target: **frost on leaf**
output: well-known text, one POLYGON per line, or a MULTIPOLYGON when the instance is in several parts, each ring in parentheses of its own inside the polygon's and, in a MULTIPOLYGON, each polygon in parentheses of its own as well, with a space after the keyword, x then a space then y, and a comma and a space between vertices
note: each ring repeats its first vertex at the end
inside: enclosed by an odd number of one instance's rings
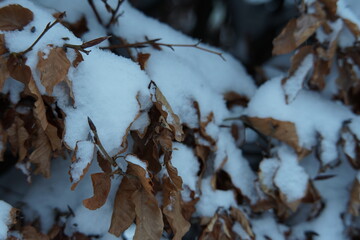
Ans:
POLYGON ((63 81, 65 81, 69 69, 71 64, 67 57, 65 52, 63 48, 56 47, 51 49, 49 54, 45 59, 44 53, 40 52, 38 53, 39 59, 39 63, 38 61, 37 68, 40 73, 40 79, 42 84, 45 88, 48 94, 52 94, 54 86, 63 81))
POLYGON ((96 173, 91 175, 92 183, 93 187, 94 195, 90 198, 83 200, 83 203, 85 207, 91 210, 94 210, 99 208, 104 205, 107 199, 108 195, 110 191, 111 184, 111 180, 109 174, 105 173, 96 173))
POLYGON ((273 54, 277 55, 281 54, 285 54, 289 53, 294 50, 304 42, 320 27, 322 23, 321 19, 315 15, 307 14, 308 15, 303 15, 297 19, 292 19, 286 26, 282 31, 278 37, 274 39, 273 43, 274 47, 273 50, 273 54))
POLYGON ((30 23, 33 19, 33 12, 28 9, 21 6, 21 5, 16 4, 13 4, 0 8, 0 30, 5 31, 22 30, 24 26, 25 26, 30 23))

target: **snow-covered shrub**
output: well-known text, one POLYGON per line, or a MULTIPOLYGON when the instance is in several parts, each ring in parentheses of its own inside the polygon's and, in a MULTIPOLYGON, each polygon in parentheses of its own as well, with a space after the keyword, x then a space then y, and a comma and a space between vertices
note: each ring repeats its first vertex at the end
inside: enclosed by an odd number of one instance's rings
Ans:
MULTIPOLYGON (((14 225, 8 235, 12 239, 161 239, 313 239, 337 239, 359 237, 358 219, 360 202, 359 152, 360 124, 358 99, 359 69, 358 42, 360 21, 356 11, 357 1, 305 1, 300 5, 298 18, 291 20, 274 41, 273 55, 291 54, 291 66, 285 70, 276 68, 276 57, 263 66, 264 84, 257 86, 241 64, 230 55, 182 34, 136 10, 126 1, 104 1, 0 0, 0 15, 1 161, 9 164, 16 158, 15 168, 6 171, 1 177, 1 198, 18 208, 24 216, 24 221, 14 225), (245 149, 252 146, 260 160, 245 149)), ((0 236, 6 235, 8 220, 3 220, 0 236)))

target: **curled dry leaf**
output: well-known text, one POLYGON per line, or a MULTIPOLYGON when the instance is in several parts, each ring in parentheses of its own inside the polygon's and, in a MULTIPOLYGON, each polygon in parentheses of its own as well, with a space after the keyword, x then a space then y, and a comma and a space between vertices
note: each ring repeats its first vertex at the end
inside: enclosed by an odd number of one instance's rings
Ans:
POLYGON ((211 218, 211 219, 204 230, 203 231, 199 239, 200 240, 226 240, 235 239, 234 233, 232 231, 232 222, 228 215, 221 215, 217 213, 211 218))
POLYGON ((350 200, 348 210, 353 216, 360 216, 360 184, 359 177, 358 177, 356 178, 355 178, 351 191, 350 200))
POLYGON ((230 91, 224 94, 224 98, 227 104, 227 107, 230 108, 235 105, 241 106, 243 107, 247 107, 249 101, 248 97, 244 96, 241 95, 233 91, 230 91))
MULTIPOLYGON (((46 58, 44 58, 45 54, 42 52, 38 52, 39 60, 37 66, 38 71, 39 69, 40 75, 40 79, 42 84, 45 88, 48 94, 52 94, 54 86, 63 81, 67 83, 65 80, 69 69, 71 64, 67 57, 65 52, 63 48, 56 47, 51 49, 50 52, 46 58)), ((70 88, 71 90, 71 86, 67 86, 70 88)))
POLYGON ((330 18, 332 18, 332 19, 336 16, 337 8, 337 4, 338 0, 320 0, 318 1, 322 3, 323 4, 324 4, 326 12, 329 14, 330 18))
POLYGON ((28 9, 21 6, 21 5, 16 4, 12 4, 1 8, 0 9, 0 29, 1 31, 5 31, 22 30, 24 26, 25 26, 30 23, 33 19, 33 12, 28 9))
POLYGON ((2 55, 7 52, 8 52, 8 51, 5 44, 5 36, 4 34, 0 34, 0 55, 2 55))
POLYGON ((108 195, 110 191, 111 184, 111 180, 109 174, 105 173, 96 173, 91 175, 92 182, 94 193, 94 195, 90 198, 83 200, 83 205, 87 208, 91 210, 94 210, 99 208, 104 205, 107 199, 108 195))
POLYGON ((137 58, 137 62, 139 63, 141 70, 145 70, 146 66, 146 64, 151 55, 148 53, 138 53, 137 58))
POLYGON ((148 192, 142 187, 133 193, 132 200, 135 206, 136 222, 136 229, 135 234, 133 240, 147 240, 160 239, 162 235, 164 225, 161 211, 158 205, 158 203, 154 195, 148 192))
POLYGON ((356 38, 360 37, 360 31, 359 26, 348 19, 346 19, 344 18, 343 20, 345 24, 351 32, 356 38))
POLYGON ((135 212, 135 206, 132 200, 132 196, 134 192, 138 190, 141 186, 137 178, 125 176, 122 180, 116 194, 114 204, 112 216, 111 223, 109 230, 110 233, 118 237, 132 224, 136 217, 135 212))
POLYGON ((287 121, 282 121, 271 118, 263 118, 243 116, 242 119, 243 121, 254 128, 254 129, 267 136, 275 138, 286 143, 294 149, 297 153, 299 158, 305 157, 310 151, 307 149, 300 146, 296 128, 295 123, 287 121))
POLYGON ((24 240, 50 240, 50 238, 46 235, 42 233, 37 231, 35 227, 28 225, 23 228, 21 232, 24 240))
POLYGON ((253 231, 250 223, 248 219, 243 212, 239 209, 232 207, 230 210, 230 214, 232 218, 236 221, 240 223, 240 224, 251 239, 255 239, 255 235, 253 231))
POLYGON ((182 125, 179 118, 173 111, 170 105, 165 97, 157 86, 152 82, 150 86, 153 91, 154 89, 153 97, 155 97, 155 101, 154 104, 158 110, 165 119, 166 121, 169 125, 175 136, 176 141, 182 142, 184 138, 184 134, 183 130, 182 125))
POLYGON ((163 179, 163 212, 169 223, 174 234, 173 240, 181 240, 183 236, 187 233, 190 228, 190 224, 184 217, 182 213, 181 199, 181 193, 178 191, 169 178, 165 177, 163 179))
POLYGON ((92 161, 94 149, 94 145, 92 143, 86 142, 77 142, 74 151, 71 161, 72 163, 70 167, 69 173, 70 175, 70 179, 73 184, 72 183, 71 190, 73 191, 81 180, 82 180, 85 174, 87 173, 92 161), (92 151, 91 151, 88 146, 92 144, 92 151), (79 155, 79 148, 82 153, 83 154, 79 155), (88 152, 86 153, 88 154, 84 154, 84 151, 88 152))
MULTIPOLYGON (((4 57, 0 56, 0 91, 1 91, 4 85, 5 81, 9 76, 9 73, 7 67, 7 61, 4 57)), ((1 45, 0 47, 1 48, 1 45)), ((0 50, 1 52, 1 49, 0 50)))
POLYGON ((289 22, 279 35, 274 39, 273 44, 274 45, 273 52, 274 55, 285 54, 289 53, 294 50, 298 47, 304 42, 321 26, 323 22, 320 18, 315 15, 311 14, 305 14, 296 19, 289 20, 289 22))
POLYGON ((50 167, 52 152, 51 145, 45 133, 41 127, 37 127, 37 134, 36 139, 32 140, 34 141, 34 146, 32 146, 36 149, 31 153, 29 157, 29 161, 37 166, 36 171, 35 169, 35 174, 39 173, 46 177, 50 177, 50 167))

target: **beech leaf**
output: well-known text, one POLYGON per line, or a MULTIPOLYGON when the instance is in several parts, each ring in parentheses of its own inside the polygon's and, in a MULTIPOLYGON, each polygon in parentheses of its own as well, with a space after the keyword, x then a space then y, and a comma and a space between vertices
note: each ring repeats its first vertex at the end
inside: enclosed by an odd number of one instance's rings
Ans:
POLYGON ((267 136, 275 138, 286 143, 293 148, 294 148, 300 158, 306 156, 309 152, 309 150, 300 146, 296 128, 295 123, 287 121, 282 121, 271 118, 263 118, 243 116, 242 119, 248 124, 261 133, 267 136))
POLYGON ((359 177, 357 177, 354 182, 352 187, 351 192, 349 206, 348 211, 354 216, 360 216, 360 186, 359 177))
POLYGON ((50 52, 46 59, 43 52, 38 52, 39 60, 37 67, 40 73, 40 79, 42 84, 45 88, 48 94, 52 94, 54 86, 61 82, 65 80, 69 69, 71 65, 70 61, 69 61, 63 48, 56 47, 50 50, 50 52))
POLYGON ((118 237, 132 224, 136 217, 135 212, 135 206, 132 200, 132 194, 140 188, 141 186, 137 178, 133 178, 125 176, 122 180, 116 194, 114 204, 112 216, 111 223, 109 230, 110 233, 118 237))
POLYGON ((163 212, 167 219, 174 233, 173 240, 181 240, 184 235, 188 232, 190 228, 190 224, 184 217, 182 213, 181 198, 181 193, 178 191, 169 178, 165 177, 163 180, 163 212))
POLYGON ((110 176, 106 173, 96 173, 91 175, 92 183, 93 187, 94 195, 90 198, 83 200, 83 205, 87 208, 91 210, 94 210, 99 208, 104 205, 107 199, 108 193, 109 195, 111 185, 111 181, 110 176))
POLYGON ((36 138, 34 142, 34 146, 35 150, 30 154, 29 159, 30 162, 37 165, 37 167, 35 171, 36 174, 40 172, 43 176, 48 177, 50 176, 50 167, 52 152, 51 145, 44 131, 41 127, 37 127, 37 133, 36 138))
POLYGON ((273 42, 274 47, 273 52, 274 55, 285 54, 289 53, 294 50, 298 47, 304 42, 321 26, 322 22, 323 21, 316 16, 311 14, 307 14, 295 19, 291 19, 282 31, 279 36, 276 37, 273 42))
POLYGON ((5 36, 4 34, 0 34, 0 55, 2 55, 7 52, 8 52, 8 51, 5 44, 5 36))
POLYGON ((17 4, 13 4, 0 8, 0 29, 1 31, 5 31, 22 30, 24 26, 25 26, 30 23, 33 19, 33 12, 28 9, 21 6, 17 4))
POLYGON ((134 192, 132 196, 132 200, 135 206, 136 222, 136 229, 135 234, 133 240, 149 240, 160 239, 162 235, 164 225, 161 211, 158 205, 158 203, 154 195, 145 190, 142 186, 140 189, 134 192))
POLYGON ((5 81, 9 76, 9 73, 7 67, 7 61, 4 57, 0 56, 0 91, 1 91, 4 85, 5 81))

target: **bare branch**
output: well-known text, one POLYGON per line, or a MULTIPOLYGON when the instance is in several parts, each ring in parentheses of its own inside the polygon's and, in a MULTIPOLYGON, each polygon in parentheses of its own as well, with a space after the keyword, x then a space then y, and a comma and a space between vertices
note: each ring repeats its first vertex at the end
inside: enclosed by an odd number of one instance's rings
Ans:
POLYGON ((61 21, 61 19, 65 16, 65 12, 64 12, 59 15, 59 16, 53 23, 49 22, 46 26, 42 33, 39 36, 33 43, 32 45, 25 50, 19 53, 19 54, 23 55, 32 50, 33 48, 46 33, 48 31, 54 26, 61 21))
POLYGON ((128 44, 114 45, 107 47, 101 47, 101 49, 108 49, 129 48, 142 48, 152 46, 157 49, 162 49, 159 47, 167 47, 174 51, 175 51, 174 47, 190 47, 194 48, 210 53, 217 55, 225 61, 227 61, 226 60, 221 52, 214 51, 206 48, 202 47, 199 46, 200 42, 199 42, 195 44, 172 44, 162 43, 158 42, 162 39, 159 38, 157 39, 147 39, 146 41, 133 43, 128 44))
POLYGON ((102 20, 94 4, 93 0, 88 0, 88 2, 92 9, 98 21, 102 26, 103 24, 102 20))
POLYGON ((125 0, 118 0, 118 3, 115 9, 111 9, 112 11, 112 15, 108 23, 105 27, 107 28, 112 24, 116 22, 118 18, 122 15, 122 13, 118 14, 117 14, 120 8, 120 7, 124 1, 125 0))

